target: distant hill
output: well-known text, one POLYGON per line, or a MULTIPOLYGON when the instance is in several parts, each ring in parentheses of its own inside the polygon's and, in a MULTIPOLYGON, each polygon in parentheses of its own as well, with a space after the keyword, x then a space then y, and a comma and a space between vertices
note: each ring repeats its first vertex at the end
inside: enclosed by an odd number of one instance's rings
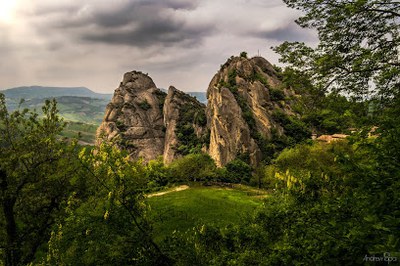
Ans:
POLYGON ((200 102, 204 104, 207 104, 207 96, 206 92, 185 92, 188 94, 194 97, 200 102))
POLYGON ((89 89, 85 87, 53 87, 31 86, 27 86, 23 87, 18 87, 4 90, 0 91, 0 93, 4 94, 6 98, 15 99, 23 99, 27 100, 32 99, 37 99, 52 98, 64 96, 69 96, 86 97, 111 100, 113 94, 103 94, 94 92, 89 89))
MULTIPOLYGON (((104 115, 104 111, 109 101, 108 99, 101 99, 89 97, 71 96, 63 96, 59 97, 55 97, 60 115, 69 121, 80 122, 92 124, 100 124, 104 115)), ((39 113, 46 99, 35 98, 26 100, 21 104, 20 108, 36 109, 39 113)), ((11 98, 6 98, 6 104, 9 111, 12 111, 18 108, 19 104, 20 104, 19 99, 11 98)))

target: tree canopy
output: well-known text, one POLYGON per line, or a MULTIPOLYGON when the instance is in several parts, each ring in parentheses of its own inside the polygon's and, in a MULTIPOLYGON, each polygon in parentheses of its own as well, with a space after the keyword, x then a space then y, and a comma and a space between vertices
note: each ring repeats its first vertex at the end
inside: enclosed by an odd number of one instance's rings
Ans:
POLYGON ((318 33, 319 43, 316 47, 312 48, 301 42, 285 42, 273 49, 282 55, 281 61, 289 64, 293 68, 307 74, 313 84, 325 91, 330 90, 345 92, 349 95, 353 95, 365 100, 376 96, 381 100, 389 100, 400 93, 400 34, 399 30, 400 14, 400 2, 391 0, 342 0, 338 1, 328 0, 283 0, 288 6, 302 11, 305 15, 296 20, 297 24, 304 28, 316 29, 318 33))
POLYGON ((26 110, 18 110, 11 113, 6 110, 4 95, 0 94, 0 201, 2 212, 0 212, 0 245, 4 251, 4 259, 5 265, 18 265, 32 261, 37 252, 50 233, 50 227, 62 212, 61 206, 66 198, 71 185, 70 173, 77 172, 72 162, 73 158, 70 154, 74 149, 74 145, 69 145, 65 142, 58 139, 58 135, 63 129, 65 124, 57 115, 56 101, 47 101, 42 110, 42 116, 33 111, 26 110))

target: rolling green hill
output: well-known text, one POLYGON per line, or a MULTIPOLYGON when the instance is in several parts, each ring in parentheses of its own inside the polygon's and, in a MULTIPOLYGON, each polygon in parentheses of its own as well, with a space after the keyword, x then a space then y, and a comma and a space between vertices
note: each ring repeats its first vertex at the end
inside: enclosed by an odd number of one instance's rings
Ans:
POLYGON ((31 86, 29 87, 21 87, 4 90, 0 92, 4 94, 6 98, 6 105, 9 111, 11 112, 19 108, 26 108, 37 111, 39 114, 46 99, 56 99, 60 116, 64 118, 69 123, 61 135, 65 137, 74 138, 78 136, 82 144, 94 145, 96 130, 103 118, 105 109, 112 96, 111 94, 100 94, 83 87, 75 87, 71 88, 65 87, 51 87, 31 86), (23 102, 21 103, 22 98, 23 102))
MULTIPOLYGON (((65 120, 69 121, 86 123, 99 125, 102 120, 106 106, 110 100, 104 99, 100 99, 87 97, 71 96, 62 96, 54 98, 56 99, 60 115, 65 118, 65 120)), ((21 108, 36 109, 39 113, 46 99, 39 99, 35 98, 35 99, 26 100, 21 104, 21 108)), ((19 104, 19 100, 13 99, 8 98, 6 101, 8 110, 12 111, 18 108, 19 104)))
POLYGON ((262 205, 263 199, 267 196, 266 192, 243 186, 237 186, 233 188, 209 187, 192 187, 179 191, 166 191, 166 194, 156 193, 147 198, 147 202, 151 208, 150 214, 154 219, 154 232, 156 241, 161 241, 175 230, 183 232, 194 227, 205 223, 223 226, 236 223, 247 214, 249 214, 258 207, 262 205))
POLYGON ((6 98, 17 99, 23 99, 27 100, 30 99, 34 99, 53 98, 63 96, 92 97, 90 98, 105 99, 110 100, 113 94, 103 94, 94 92, 87 88, 83 87, 53 87, 31 86, 25 86, 21 87, 12 88, 4 90, 0 90, 0 93, 4 94, 6 98))

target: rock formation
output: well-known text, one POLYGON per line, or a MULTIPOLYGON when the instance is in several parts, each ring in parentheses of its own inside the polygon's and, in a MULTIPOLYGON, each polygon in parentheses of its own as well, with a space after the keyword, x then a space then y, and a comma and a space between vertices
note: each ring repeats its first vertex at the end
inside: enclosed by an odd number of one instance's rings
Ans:
POLYGON ((207 121, 206 120, 205 110, 206 106, 198 101, 194 98, 171 86, 168 91, 164 106, 164 124, 166 129, 164 153, 164 162, 169 163, 175 159, 187 154, 196 149, 205 151, 209 138, 207 134, 208 130, 206 126, 207 121))
POLYGON ((231 57, 221 68, 211 81, 207 93, 208 102, 207 109, 208 125, 211 131, 209 153, 218 166, 223 166, 238 156, 249 157, 251 165, 257 165, 261 159, 265 142, 271 139, 272 134, 282 135, 284 131, 282 127, 274 118, 274 113, 293 114, 286 100, 291 94, 290 90, 284 89, 277 73, 269 62, 260 57, 249 59, 242 57, 231 57))
POLYGON ((125 74, 119 87, 115 90, 113 98, 106 108, 104 119, 97 132, 97 144, 104 140, 111 141, 121 148, 127 149, 132 158, 142 158, 146 161, 154 159, 158 156, 163 154, 164 146, 165 129, 164 127, 162 110, 164 101, 166 94, 160 91, 149 76, 140 72, 132 71, 125 74))
POLYGON ((173 160, 190 153, 199 151, 208 152, 218 166, 223 166, 238 157, 254 166, 277 150, 274 146, 274 140, 280 142, 280 146, 296 142, 308 137, 307 133, 299 122, 290 107, 292 101, 296 98, 293 92, 283 86, 278 74, 270 63, 261 57, 256 57, 249 59, 242 57, 231 57, 221 68, 211 81, 207 93, 208 103, 206 107, 194 98, 172 87, 169 88, 168 95, 158 89, 150 77, 140 72, 133 71, 125 74, 122 82, 115 92, 112 100, 107 107, 104 119, 98 130, 98 145, 103 139, 99 137, 103 134, 107 141, 113 141, 117 146, 128 150, 132 158, 143 158, 146 162, 160 155, 164 155, 164 162, 169 163, 173 160))

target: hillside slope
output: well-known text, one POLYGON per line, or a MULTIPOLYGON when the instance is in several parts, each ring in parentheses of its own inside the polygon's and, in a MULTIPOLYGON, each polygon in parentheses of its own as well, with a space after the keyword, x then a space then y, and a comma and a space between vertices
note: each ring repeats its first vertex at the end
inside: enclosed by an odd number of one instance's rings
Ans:
POLYGON ((32 86, 24 86, 22 87, 17 87, 4 90, 0 90, 0 93, 4 94, 6 98, 17 99, 23 99, 27 100, 32 99, 37 99, 52 98, 64 96, 90 97, 93 98, 110 100, 113 94, 103 94, 94 92, 89 89, 85 87, 54 87, 32 86))

